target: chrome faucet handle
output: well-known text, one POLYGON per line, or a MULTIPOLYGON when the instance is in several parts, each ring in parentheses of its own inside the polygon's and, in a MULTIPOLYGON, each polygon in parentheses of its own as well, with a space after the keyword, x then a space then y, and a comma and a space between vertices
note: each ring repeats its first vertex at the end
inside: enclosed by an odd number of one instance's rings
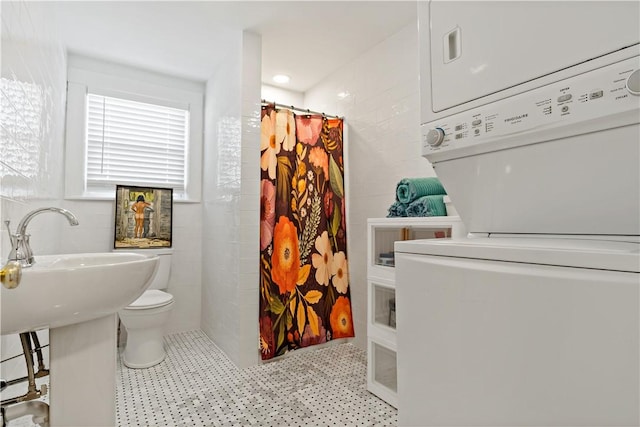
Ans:
POLYGON ((34 217, 42 213, 50 212, 62 214, 66 218, 70 225, 75 226, 79 224, 77 219, 73 213, 65 209, 54 207, 45 207, 36 209, 26 214, 19 223, 15 234, 12 234, 9 227, 9 221, 5 221, 12 245, 12 249, 8 259, 11 261, 18 261, 23 269, 35 264, 35 260, 29 242, 30 235, 26 232, 27 226, 34 217))

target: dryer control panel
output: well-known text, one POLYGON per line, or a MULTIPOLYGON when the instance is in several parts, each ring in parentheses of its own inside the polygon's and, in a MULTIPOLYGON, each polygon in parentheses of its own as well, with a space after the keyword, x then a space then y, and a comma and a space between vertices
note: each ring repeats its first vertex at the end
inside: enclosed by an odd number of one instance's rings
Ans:
POLYGON ((428 158, 432 163, 525 145, 622 126, 640 123, 640 56, 631 58, 496 102, 433 122, 422 125, 422 155, 428 158))

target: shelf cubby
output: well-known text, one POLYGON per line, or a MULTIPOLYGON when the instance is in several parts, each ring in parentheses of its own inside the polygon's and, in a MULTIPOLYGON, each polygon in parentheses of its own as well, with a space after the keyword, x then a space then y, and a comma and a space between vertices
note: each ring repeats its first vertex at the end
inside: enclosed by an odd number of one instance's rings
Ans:
POLYGON ((367 316, 368 362, 367 386, 368 390, 393 406, 397 408, 397 369, 396 312, 395 257, 394 246, 397 241, 462 237, 466 234, 464 227, 458 216, 447 216, 443 217, 409 218, 385 218, 368 220, 368 241, 367 274, 368 312, 367 316))

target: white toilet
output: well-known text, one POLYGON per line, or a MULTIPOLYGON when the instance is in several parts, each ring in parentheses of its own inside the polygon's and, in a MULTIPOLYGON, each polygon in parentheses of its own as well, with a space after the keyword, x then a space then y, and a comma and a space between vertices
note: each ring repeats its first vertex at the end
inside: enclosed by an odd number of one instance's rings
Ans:
POLYGON ((164 329, 174 304, 174 300, 172 295, 162 290, 167 288, 170 274, 173 250, 169 248, 149 249, 127 252, 138 252, 146 254, 152 253, 159 256, 158 269, 148 289, 137 299, 118 313, 121 321, 126 329, 127 337, 122 359, 124 365, 130 368, 148 368, 161 362, 165 357, 165 352, 163 340, 164 329))

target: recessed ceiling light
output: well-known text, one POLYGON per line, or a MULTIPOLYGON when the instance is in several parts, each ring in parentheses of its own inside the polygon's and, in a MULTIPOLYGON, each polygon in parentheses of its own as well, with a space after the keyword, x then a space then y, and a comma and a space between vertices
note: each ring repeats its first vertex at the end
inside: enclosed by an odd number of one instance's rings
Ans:
POLYGON ((287 83, 290 81, 290 77, 287 75, 282 74, 278 74, 273 76, 273 81, 277 83, 287 83))

